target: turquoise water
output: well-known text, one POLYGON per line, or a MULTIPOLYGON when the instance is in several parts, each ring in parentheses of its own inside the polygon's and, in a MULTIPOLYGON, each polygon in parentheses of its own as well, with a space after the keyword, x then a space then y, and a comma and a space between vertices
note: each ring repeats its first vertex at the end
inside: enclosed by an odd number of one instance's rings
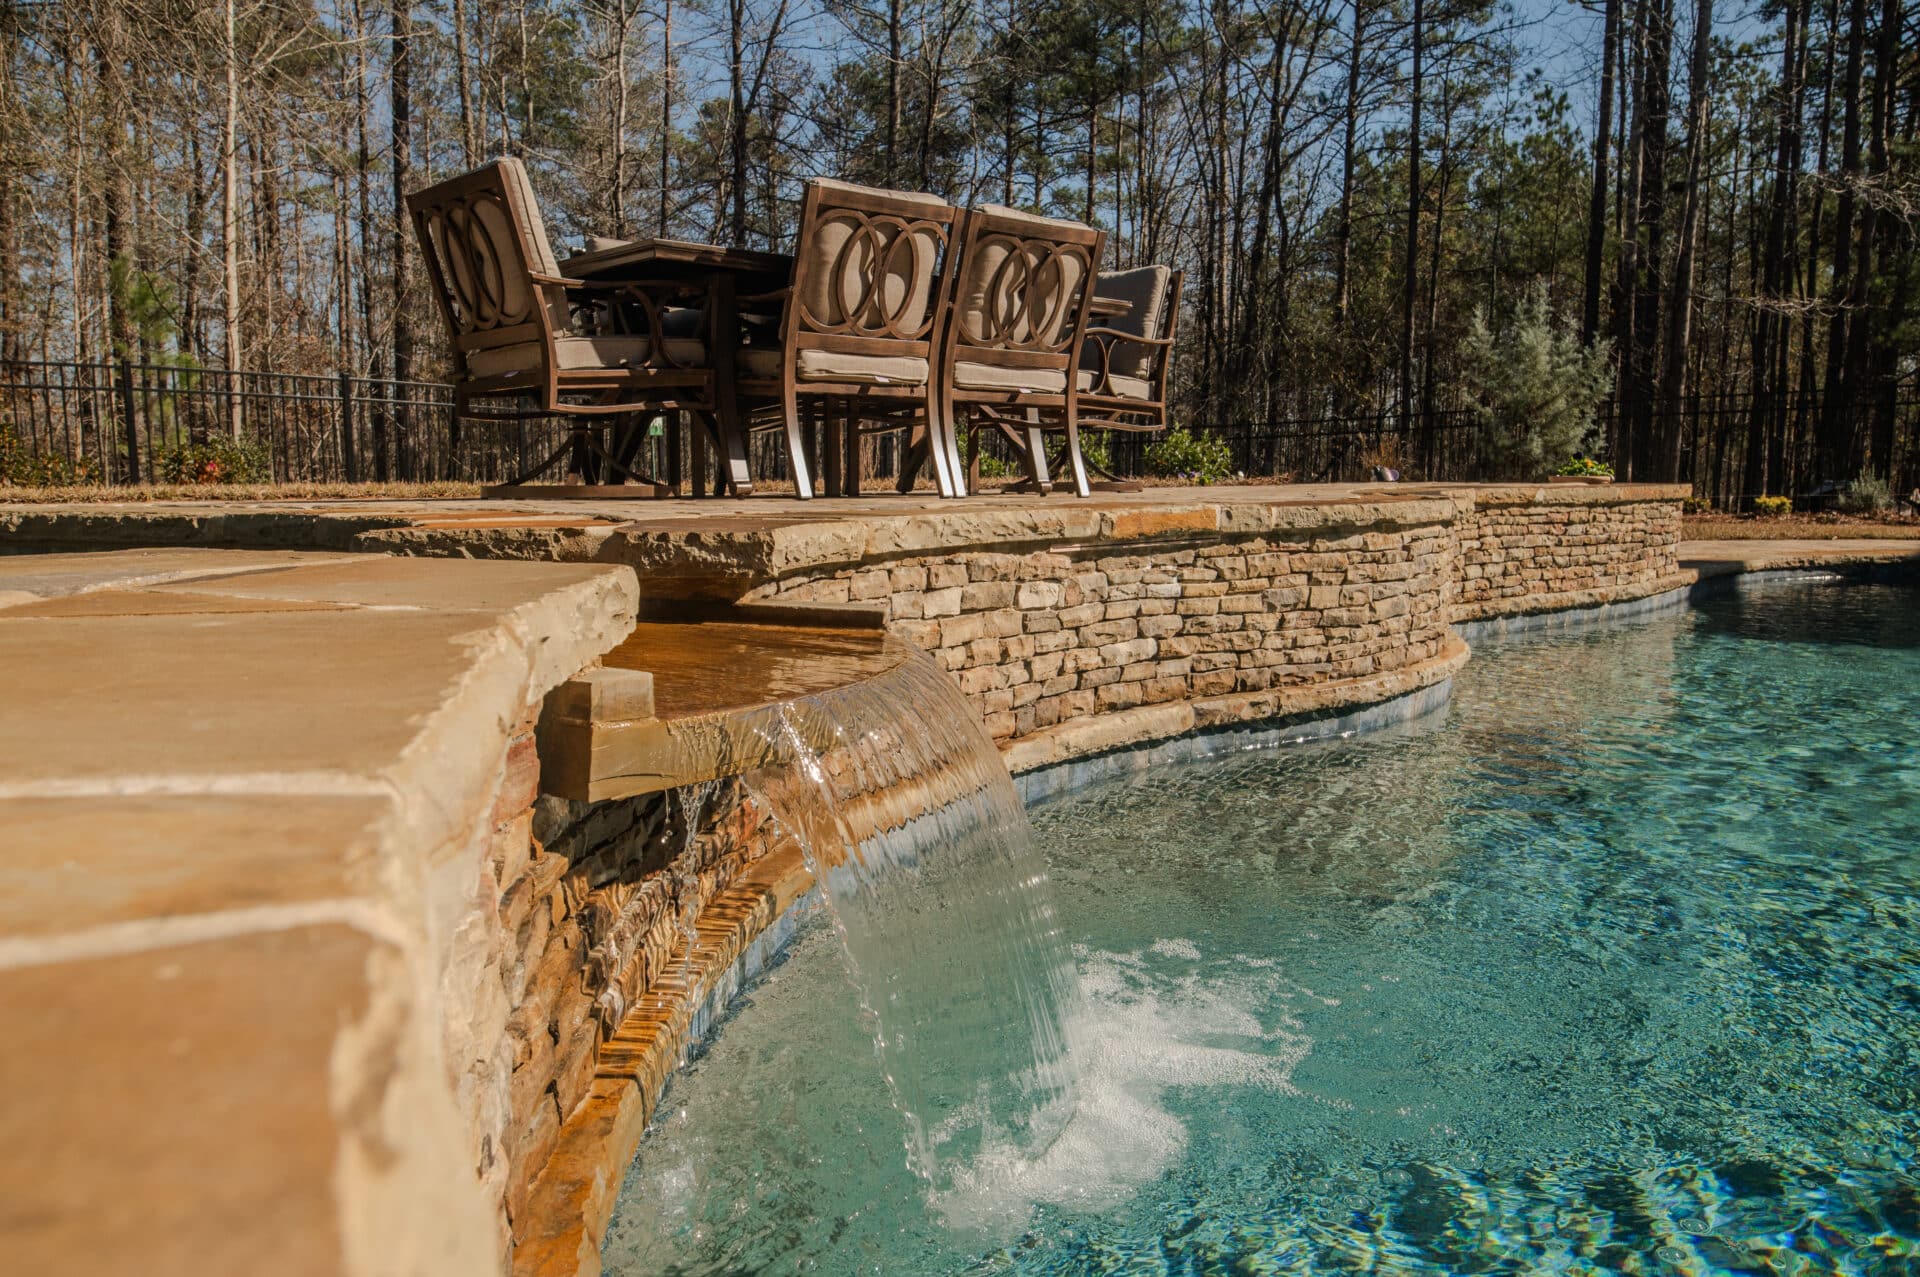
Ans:
MULTIPOLYGON (((973 1155, 931 1183, 908 1171, 901 1130, 832 930, 814 925, 668 1095, 625 1185, 605 1254, 609 1273, 1920 1273, 1920 591, 1793 584, 1744 592, 1695 611, 1601 634, 1488 643, 1473 656, 1446 711, 1384 735, 1197 764, 1103 785, 1034 815, 1084 992, 1069 1028, 1080 1077, 1078 1111, 1046 1153, 1031 1160, 973 1155)), ((1004 1067, 1004 1042, 974 1042, 983 1073, 1004 1067)))

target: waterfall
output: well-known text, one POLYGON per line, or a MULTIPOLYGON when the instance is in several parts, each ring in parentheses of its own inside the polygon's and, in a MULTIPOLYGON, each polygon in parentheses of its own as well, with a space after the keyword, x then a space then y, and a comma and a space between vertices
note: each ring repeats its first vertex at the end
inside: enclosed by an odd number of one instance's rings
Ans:
POLYGON ((745 778, 801 847, 827 901, 890 1091, 904 1119, 908 1164, 938 1190, 960 1166, 1035 1158, 1053 1142, 1074 1112, 1076 1077, 1066 1029, 1080 998, 1074 963, 1055 913, 1051 888, 1012 780, 970 703, 928 656, 915 650, 887 674, 777 706, 760 727, 772 764, 745 778))

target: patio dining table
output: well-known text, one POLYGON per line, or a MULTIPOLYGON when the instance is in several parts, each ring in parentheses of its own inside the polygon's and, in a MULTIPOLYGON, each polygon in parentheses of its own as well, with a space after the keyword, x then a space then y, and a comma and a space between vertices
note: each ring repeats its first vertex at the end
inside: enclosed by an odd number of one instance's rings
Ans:
POLYGON ((562 273, 571 278, 612 282, 629 280, 682 281, 699 286, 704 296, 708 322, 707 343, 715 379, 715 409, 727 482, 739 496, 751 494, 746 424, 741 412, 736 383, 741 330, 737 297, 782 288, 791 280, 793 260, 788 254, 662 238, 647 238, 573 255, 561 264, 562 273))
MULTIPOLYGON (((562 273, 572 278, 600 281, 685 281, 701 290, 708 318, 707 345, 715 376, 715 410, 726 483, 739 495, 751 495, 752 481, 748 461, 748 435, 736 385, 741 331, 737 297, 779 289, 792 281, 793 257, 784 253, 663 238, 646 238, 572 255, 561 266, 562 273)), ((1095 296, 1090 307, 1091 318, 1107 318, 1126 314, 1128 302, 1095 296)), ((699 477, 705 469, 696 456, 695 473, 699 477)), ((698 495, 704 479, 697 477, 695 490, 698 495)))

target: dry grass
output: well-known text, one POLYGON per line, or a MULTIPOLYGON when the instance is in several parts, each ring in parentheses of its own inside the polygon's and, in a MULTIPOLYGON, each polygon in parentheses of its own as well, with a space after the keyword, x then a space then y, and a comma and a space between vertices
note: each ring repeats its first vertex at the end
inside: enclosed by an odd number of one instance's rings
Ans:
POLYGON ((1816 540, 1839 539, 1920 539, 1920 517, 1887 515, 1870 518, 1832 514, 1766 517, 1750 515, 1707 514, 1684 516, 1682 537, 1689 540, 1816 540))
POLYGON ((95 504, 185 501, 355 500, 390 499, 416 500, 478 498, 481 485, 461 482, 428 482, 424 483, 299 483, 210 485, 74 486, 33 487, 0 485, 0 505, 71 503, 95 504))

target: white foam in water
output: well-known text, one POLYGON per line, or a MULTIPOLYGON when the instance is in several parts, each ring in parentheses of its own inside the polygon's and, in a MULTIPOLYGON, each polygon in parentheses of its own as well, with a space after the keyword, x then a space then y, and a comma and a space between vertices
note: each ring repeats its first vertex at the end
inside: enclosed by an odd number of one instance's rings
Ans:
MULTIPOLYGON (((1186 1126, 1168 1106, 1168 1091, 1181 1087, 1244 1086, 1297 1095, 1290 1076, 1312 1045, 1291 1015, 1269 1027, 1255 1011, 1297 988, 1273 971, 1251 970, 1236 962, 1233 974, 1169 976, 1151 969, 1143 954, 1085 953, 1081 965, 1082 1005, 1067 1027, 1080 1078, 1077 1107, 1061 1133, 1039 1157, 1026 1158, 1004 1143, 995 1143, 952 1171, 950 1186, 929 1193, 930 1205, 948 1227, 1007 1240, 1024 1230, 1036 1204, 1097 1211, 1120 1205, 1174 1162, 1187 1145, 1186 1126), (1245 1047, 1221 1044, 1236 1037, 1245 1047)), ((1200 951, 1190 940, 1162 941, 1148 951, 1157 956, 1200 961, 1200 951)))

